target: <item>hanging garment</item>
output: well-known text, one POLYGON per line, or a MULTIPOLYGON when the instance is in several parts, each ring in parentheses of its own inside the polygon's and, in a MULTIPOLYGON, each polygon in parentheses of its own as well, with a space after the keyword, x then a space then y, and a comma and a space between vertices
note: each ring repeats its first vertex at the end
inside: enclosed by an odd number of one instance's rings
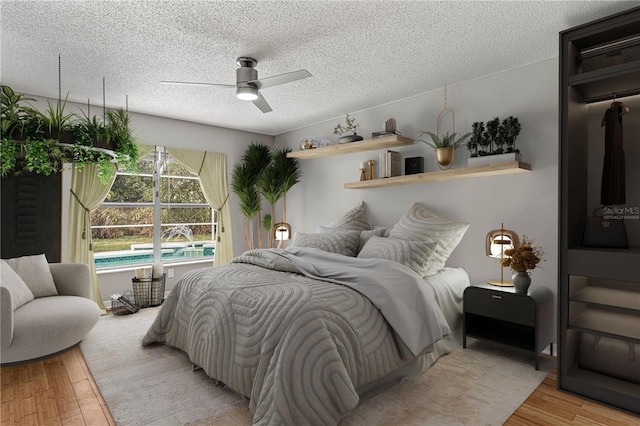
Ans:
POLYGON ((601 204, 606 206, 624 204, 626 201, 625 178, 625 161, 623 147, 623 136, 622 115, 630 110, 623 103, 614 101, 606 111, 602 121, 601 126, 605 126, 605 141, 604 160, 601 189, 601 204))

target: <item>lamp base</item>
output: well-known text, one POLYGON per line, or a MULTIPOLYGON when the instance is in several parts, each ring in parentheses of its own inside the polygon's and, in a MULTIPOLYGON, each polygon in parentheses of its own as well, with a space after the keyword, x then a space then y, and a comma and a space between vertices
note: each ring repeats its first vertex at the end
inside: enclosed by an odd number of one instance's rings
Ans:
POLYGON ((505 287, 512 287, 515 285, 511 282, 499 280, 490 280, 489 279, 488 284, 496 286, 505 287))

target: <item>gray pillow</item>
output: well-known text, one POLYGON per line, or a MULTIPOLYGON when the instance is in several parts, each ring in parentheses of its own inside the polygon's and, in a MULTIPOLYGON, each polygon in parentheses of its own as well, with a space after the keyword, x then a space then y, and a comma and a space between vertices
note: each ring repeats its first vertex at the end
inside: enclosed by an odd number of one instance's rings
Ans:
POLYGON ((8 289, 9 293, 11 294, 12 308, 14 310, 34 299, 34 295, 17 273, 9 266, 5 260, 1 260, 0 271, 0 285, 8 289))
POLYGON ((437 245, 436 243, 429 243, 418 241, 408 241, 390 238, 386 238, 377 236, 372 236, 367 242, 357 257, 360 258, 377 258, 391 260, 407 266, 412 269, 421 276, 426 276, 429 271, 430 261, 437 245))
POLYGON ((357 255, 359 241, 360 231, 343 231, 339 232, 316 234, 311 234, 296 232, 294 235, 291 246, 317 248, 326 251, 353 257, 357 255))
POLYGON ((434 255, 427 274, 425 275, 432 275, 436 273, 445 266, 446 261, 462 239, 470 224, 464 222, 452 221, 438 216, 416 203, 409 210, 394 226, 390 232, 389 237, 410 241, 423 241, 429 243, 437 243, 434 255))
POLYGON ((390 229, 385 227, 377 227, 370 230, 361 231, 360 236, 359 252, 363 248, 370 239, 375 236, 378 237, 387 237, 389 233, 390 229))
POLYGON ((46 257, 43 253, 39 255, 26 256, 10 259, 6 259, 6 262, 20 277, 33 294, 34 298, 58 295, 57 289, 54 282, 46 257))
MULTIPOLYGON (((360 237, 358 249, 358 253, 362 249, 368 240, 372 236, 387 236, 390 231, 390 228, 382 227, 376 227, 373 229, 360 231, 360 237)), ((325 226, 317 226, 317 233, 323 234, 324 233, 342 232, 343 230, 336 228, 332 228, 325 226)))
POLYGON ((332 228, 336 228, 342 230, 357 230, 359 231, 372 229, 370 225, 369 226, 366 210, 366 206, 364 202, 360 202, 360 204, 347 212, 340 217, 327 224, 327 227, 332 228))

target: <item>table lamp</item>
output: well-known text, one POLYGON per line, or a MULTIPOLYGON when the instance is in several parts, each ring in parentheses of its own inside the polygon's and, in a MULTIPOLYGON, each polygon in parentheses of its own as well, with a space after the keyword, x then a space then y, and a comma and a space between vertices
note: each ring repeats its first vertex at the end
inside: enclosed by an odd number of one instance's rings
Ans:
POLYGON ((486 252, 487 256, 500 259, 500 280, 489 280, 488 284, 505 287, 513 286, 513 283, 504 280, 503 271, 502 260, 505 256, 505 251, 518 247, 518 235, 513 231, 505 230, 503 224, 501 224, 501 228, 496 230, 489 231, 486 238, 486 252))

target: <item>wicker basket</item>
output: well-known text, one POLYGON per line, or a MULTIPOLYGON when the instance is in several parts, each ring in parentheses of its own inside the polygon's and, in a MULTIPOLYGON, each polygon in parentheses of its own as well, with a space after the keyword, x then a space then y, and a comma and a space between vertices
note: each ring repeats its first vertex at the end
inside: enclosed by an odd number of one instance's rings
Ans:
POLYGON ((127 291, 120 298, 116 299, 111 299, 111 310, 114 315, 127 315, 135 313, 139 310, 139 307, 132 302, 131 299, 132 296, 131 291, 127 291))
POLYGON ((164 300, 165 286, 166 274, 164 274, 160 277, 156 278, 133 278, 132 280, 134 299, 135 297, 135 304, 141 308, 157 306, 161 305, 164 300))

